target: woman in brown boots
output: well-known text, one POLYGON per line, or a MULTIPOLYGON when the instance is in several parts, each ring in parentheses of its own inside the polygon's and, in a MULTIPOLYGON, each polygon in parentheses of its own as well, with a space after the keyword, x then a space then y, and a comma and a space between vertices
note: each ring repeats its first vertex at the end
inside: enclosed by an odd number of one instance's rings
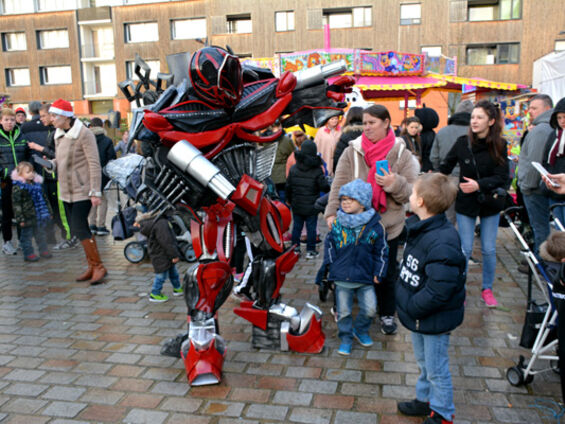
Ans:
POLYGON ((87 281, 91 284, 99 284, 107 272, 101 261, 95 240, 89 228, 88 217, 91 207, 100 205, 102 193, 99 191, 101 186, 101 170, 95 136, 79 119, 75 118, 71 104, 64 100, 58 98, 51 106, 49 110, 56 130, 55 135, 55 158, 53 162, 56 167, 60 189, 59 197, 63 202, 70 226, 71 234, 80 240, 84 249, 88 264, 88 270, 75 279, 79 281, 87 281))

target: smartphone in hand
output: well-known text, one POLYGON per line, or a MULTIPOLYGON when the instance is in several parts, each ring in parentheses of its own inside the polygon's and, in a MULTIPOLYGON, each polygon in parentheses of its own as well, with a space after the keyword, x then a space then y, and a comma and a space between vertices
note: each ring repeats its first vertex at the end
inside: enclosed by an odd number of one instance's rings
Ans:
POLYGON ((51 161, 44 159, 41 156, 34 154, 32 156, 35 163, 39 164, 39 165, 44 167, 46 170, 51 171, 53 168, 53 164, 51 161))
POLYGON ((532 161, 532 165, 541 175, 545 177, 551 186, 556 187, 560 187, 560 184, 550 178, 549 178, 547 170, 538 162, 532 161))
POLYGON ((389 170, 389 167, 388 160, 378 160, 380 161, 376 161, 376 171, 377 175, 382 176, 384 176, 384 174, 383 170, 387 172, 388 174, 389 170))

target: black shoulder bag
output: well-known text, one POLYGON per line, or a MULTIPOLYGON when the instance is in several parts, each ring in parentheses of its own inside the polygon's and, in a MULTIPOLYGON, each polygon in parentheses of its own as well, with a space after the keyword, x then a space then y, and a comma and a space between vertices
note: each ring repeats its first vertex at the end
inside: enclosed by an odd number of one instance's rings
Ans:
MULTIPOLYGON (((508 200, 509 194, 505 189, 501 187, 497 187, 488 193, 481 192, 479 188, 479 190, 477 199, 478 203, 490 209, 501 211, 505 209, 508 200)), ((478 179, 481 179, 471 146, 469 144, 469 148, 471 155, 471 159, 475 168, 477 175, 478 179)))

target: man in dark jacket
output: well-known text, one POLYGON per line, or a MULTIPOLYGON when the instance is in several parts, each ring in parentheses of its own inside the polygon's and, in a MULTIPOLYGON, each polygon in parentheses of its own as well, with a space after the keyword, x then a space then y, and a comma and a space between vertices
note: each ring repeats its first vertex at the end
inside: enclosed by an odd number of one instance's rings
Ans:
POLYGON ((12 181, 10 175, 14 168, 22 161, 29 161, 30 154, 29 149, 20 129, 16 124, 16 117, 14 111, 8 108, 3 108, 0 113, 0 181, 2 204, 2 222, 1 224, 4 243, 2 247, 2 253, 10 255, 16 254, 16 250, 12 244, 12 221, 13 217, 12 200, 12 181))
MULTIPOLYGON (((42 146, 46 146, 49 128, 42 123, 40 115, 41 103, 36 101, 34 101, 29 103, 29 110, 32 115, 31 120, 24 122, 21 127, 21 131, 27 141, 34 142, 42 146)), ((42 172, 36 166, 36 173, 42 172)))
POLYGON ((101 205, 92 207, 88 218, 91 231, 96 232, 97 235, 104 236, 109 234, 109 230, 107 229, 105 224, 106 220, 107 208, 108 203, 107 196, 104 191, 104 188, 109 181, 109 177, 106 176, 103 170, 107 163, 111 160, 116 159, 116 155, 112 140, 106 136, 102 120, 99 118, 93 118, 90 125, 90 129, 96 137, 100 163, 102 170, 102 182, 100 190, 102 194, 101 205))
POLYGON ((173 296, 180 296, 184 293, 180 283, 179 275, 175 264, 179 261, 180 254, 173 231, 166 217, 162 215, 157 217, 150 213, 146 213, 138 216, 134 225, 140 228, 141 234, 147 237, 148 253, 154 269, 155 275, 154 281, 151 292, 149 296, 149 301, 160 303, 168 301, 168 297, 162 293, 162 286, 168 277, 173 287, 173 296))
POLYGON ((317 221, 317 216, 319 212, 314 206, 315 201, 319 196, 321 192, 329 192, 330 186, 325 177, 322 170, 322 160, 317 154, 317 148, 314 142, 310 140, 306 140, 302 145, 300 151, 295 152, 296 162, 290 170, 286 183, 286 200, 291 206, 293 218, 292 243, 300 247, 300 237, 304 224, 306 224, 307 234, 307 259, 312 259, 320 255, 315 249, 317 221))
POLYGON ((430 155, 435 137, 435 132, 432 130, 437 127, 439 123, 439 117, 437 113, 434 109, 426 107, 424 103, 424 108, 416 109, 415 116, 419 118, 422 125, 422 130, 420 134, 422 161, 422 172, 427 172, 433 169, 430 159, 430 155))
POLYGON ((398 410, 406 415, 429 415, 424 424, 451 424, 455 410, 453 400, 453 389, 449 367, 448 353, 450 332, 462 323, 464 314, 466 267, 466 259, 462 252, 460 239, 456 230, 446 218, 444 212, 455 199, 458 189, 445 175, 428 173, 421 175, 414 185, 410 200, 411 209, 417 215, 410 219, 407 226, 408 236, 396 288, 396 302, 399 319, 404 326, 411 331, 415 358, 421 370, 421 374, 416 384, 416 400, 398 403, 398 410))

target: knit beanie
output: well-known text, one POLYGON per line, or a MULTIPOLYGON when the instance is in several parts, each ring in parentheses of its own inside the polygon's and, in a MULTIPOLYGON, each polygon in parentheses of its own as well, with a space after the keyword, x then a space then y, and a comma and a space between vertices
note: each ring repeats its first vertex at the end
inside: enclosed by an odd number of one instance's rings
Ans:
POLYGON ((73 117, 74 115, 73 109, 71 103, 62 99, 59 99, 54 102, 51 105, 49 109, 49 113, 51 113, 61 115, 68 117, 73 117))
POLYGON ((315 143, 311 140, 307 139, 302 144, 300 150, 301 151, 303 155, 308 156, 316 157, 317 155, 317 148, 315 143))
POLYGON ((371 184, 360 179, 356 179, 351 182, 346 184, 341 187, 339 193, 339 197, 345 196, 356 200, 363 206, 366 211, 372 208, 372 198, 373 196, 371 184))
POLYGON ((455 108, 455 113, 472 113, 474 106, 471 100, 465 100, 457 105, 456 110, 455 108))

